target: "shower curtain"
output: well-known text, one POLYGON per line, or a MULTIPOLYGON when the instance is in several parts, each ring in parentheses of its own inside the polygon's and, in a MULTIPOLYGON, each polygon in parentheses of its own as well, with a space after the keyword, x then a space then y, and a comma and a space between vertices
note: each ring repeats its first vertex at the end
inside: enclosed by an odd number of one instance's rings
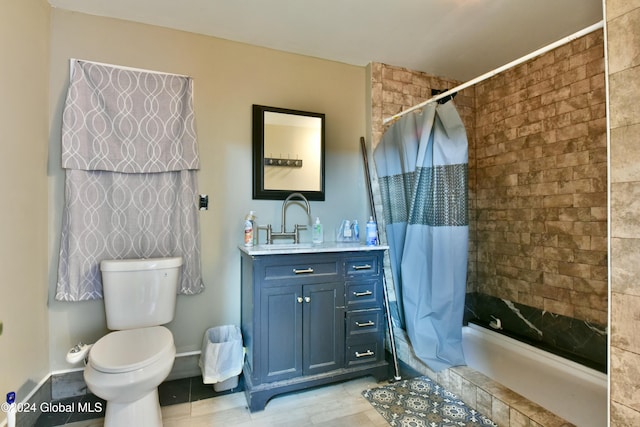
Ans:
POLYGON ((202 291, 200 256, 200 236, 196 173, 199 163, 192 98, 192 79, 183 76, 129 69, 74 59, 72 66, 73 72, 63 112, 62 139, 62 166, 65 170, 65 195, 56 296, 56 300, 79 301, 103 298, 99 262, 104 259, 146 258, 182 256, 183 262, 179 293, 194 294, 202 291))
POLYGON ((468 146, 465 128, 451 100, 443 104, 435 103, 427 104, 421 112, 405 115, 389 128, 374 152, 374 156, 382 200, 386 234, 399 313, 416 356, 435 371, 465 363, 462 348, 462 325, 466 287, 468 239, 468 146))

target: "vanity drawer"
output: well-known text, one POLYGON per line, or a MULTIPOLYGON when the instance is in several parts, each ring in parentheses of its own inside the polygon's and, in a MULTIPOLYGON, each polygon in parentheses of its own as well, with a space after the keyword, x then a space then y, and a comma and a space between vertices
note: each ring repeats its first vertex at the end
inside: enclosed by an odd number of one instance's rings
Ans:
POLYGON ((384 359, 383 342, 381 334, 371 334, 369 340, 364 341, 360 341, 356 343, 351 343, 347 345, 346 360, 347 367, 355 365, 381 361, 384 359))
POLYGON ((374 308, 380 307, 382 303, 381 292, 381 285, 380 280, 376 279, 371 280, 360 280, 356 282, 347 282, 346 295, 347 307, 351 310, 355 309, 374 308))
POLYGON ((345 258, 345 273, 348 277, 352 277, 378 275, 379 273, 379 255, 374 253, 367 253, 369 254, 349 256, 345 258))
POLYGON ((359 337, 364 334, 373 333, 379 333, 383 331, 383 315, 381 309, 374 309, 370 310, 361 310, 348 312, 346 316, 346 334, 347 338, 355 337, 359 337))
POLYGON ((315 279, 328 280, 332 280, 341 276, 340 271, 340 263, 338 257, 297 256, 284 256, 275 262, 265 263, 263 270, 265 284, 275 281, 280 282, 284 280, 291 279, 305 280, 306 283, 315 279))

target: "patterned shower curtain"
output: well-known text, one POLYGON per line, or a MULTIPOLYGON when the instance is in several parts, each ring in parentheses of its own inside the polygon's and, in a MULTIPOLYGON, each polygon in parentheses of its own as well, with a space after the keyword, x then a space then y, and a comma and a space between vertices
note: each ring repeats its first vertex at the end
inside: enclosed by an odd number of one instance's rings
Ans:
POLYGON ((102 259, 117 259, 183 256, 183 266, 179 293, 197 294, 203 290, 200 261, 200 236, 196 174, 199 164, 192 97, 192 79, 187 77, 128 69, 74 59, 72 66, 73 72, 63 112, 62 141, 62 166, 65 170, 65 195, 56 299, 68 301, 102 299, 102 288, 99 264, 102 259))
POLYGON ((389 128, 373 153, 382 197, 386 236, 388 240, 392 274, 399 312, 415 354, 431 368, 436 371, 465 363, 461 343, 462 325, 466 287, 468 239, 468 146, 465 128, 451 100, 444 104, 430 103, 419 113, 406 114, 389 128))

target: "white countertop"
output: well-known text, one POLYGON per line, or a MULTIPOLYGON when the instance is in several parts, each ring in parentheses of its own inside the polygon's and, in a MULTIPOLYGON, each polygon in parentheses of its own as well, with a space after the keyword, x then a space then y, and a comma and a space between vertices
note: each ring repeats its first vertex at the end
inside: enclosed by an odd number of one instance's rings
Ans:
POLYGON ((279 244, 277 243, 268 245, 264 244, 248 247, 243 245, 239 245, 239 249, 247 254, 252 256, 257 255, 272 255, 293 254, 316 253, 338 252, 361 251, 372 251, 385 250, 390 247, 386 245, 368 246, 361 243, 349 243, 328 242, 320 244, 304 243, 294 244, 290 243, 286 244, 279 244))

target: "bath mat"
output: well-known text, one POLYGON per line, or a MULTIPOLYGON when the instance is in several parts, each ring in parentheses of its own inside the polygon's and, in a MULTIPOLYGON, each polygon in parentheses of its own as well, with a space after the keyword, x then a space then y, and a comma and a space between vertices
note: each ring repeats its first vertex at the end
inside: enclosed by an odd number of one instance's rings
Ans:
POLYGON ((425 376, 401 381, 397 383, 363 391, 362 394, 381 415, 388 421, 391 426, 406 427, 449 427, 490 426, 497 427, 497 424, 477 411, 466 406, 460 398, 425 376))

